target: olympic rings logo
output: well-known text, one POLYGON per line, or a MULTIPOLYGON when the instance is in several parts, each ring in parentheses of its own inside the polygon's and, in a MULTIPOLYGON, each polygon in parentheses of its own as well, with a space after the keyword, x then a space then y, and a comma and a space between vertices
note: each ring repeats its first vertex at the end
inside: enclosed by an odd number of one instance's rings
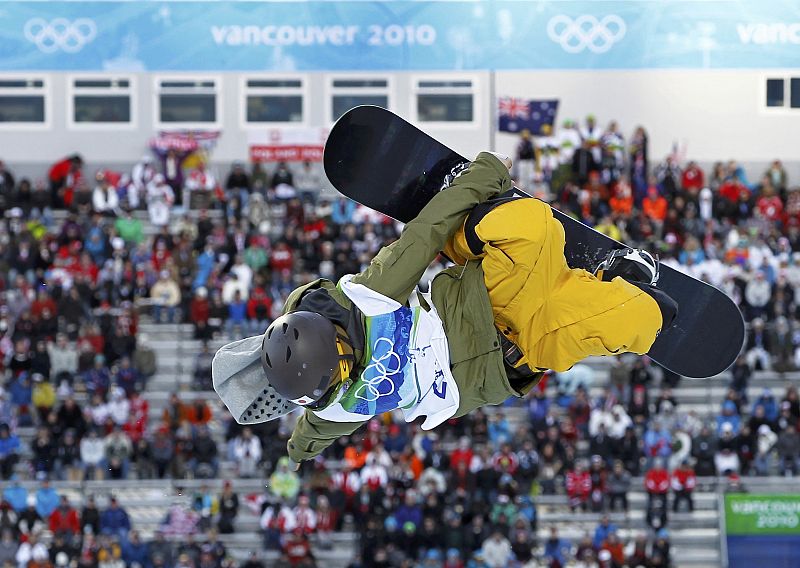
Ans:
POLYGON ((626 24, 622 18, 614 14, 606 16, 599 20, 594 15, 583 15, 573 19, 563 14, 552 17, 547 26, 547 33, 550 39, 558 44, 568 53, 579 53, 587 49, 598 54, 607 52, 614 44, 622 39, 626 32, 626 24))
POLYGON ((36 45, 39 50, 44 53, 54 53, 58 51, 63 51, 67 53, 76 53, 96 38, 97 30, 95 22, 87 18, 79 18, 71 22, 65 18, 55 18, 49 22, 42 18, 36 17, 27 21, 24 27, 24 34, 27 39, 36 45))
POLYGON ((382 337, 375 342, 370 364, 364 370, 361 377, 361 383, 354 393, 355 397, 369 402, 373 402, 384 396, 392 395, 395 391, 395 384, 390 378, 401 370, 401 361, 399 355, 393 351, 394 345, 392 341, 382 337), (375 353, 379 352, 378 348, 381 343, 389 344, 387 350, 381 355, 376 358, 375 353), (368 374, 376 373, 373 377, 367 378, 368 374))

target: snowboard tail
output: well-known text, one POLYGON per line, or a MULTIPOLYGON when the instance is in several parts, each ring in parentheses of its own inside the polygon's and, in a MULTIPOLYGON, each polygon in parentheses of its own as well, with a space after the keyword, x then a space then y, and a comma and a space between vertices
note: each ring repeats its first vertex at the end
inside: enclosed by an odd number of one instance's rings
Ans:
MULTIPOLYGON (((444 178, 454 166, 468 160, 388 110, 373 106, 359 106, 345 113, 332 128, 324 149, 324 169, 333 186, 345 196, 403 222, 411 221, 440 189, 444 178)), ((744 341, 744 322, 736 303, 716 288, 662 263, 658 286, 679 303, 679 313, 672 325, 662 331, 647 354, 659 364, 680 375, 697 378, 713 376, 729 367, 740 352, 744 341)), ((554 209, 553 214, 564 226, 566 239, 565 256, 570 267, 593 271, 610 250, 627 246, 554 209)), ((522 190, 515 189, 522 196, 531 197, 522 190)))

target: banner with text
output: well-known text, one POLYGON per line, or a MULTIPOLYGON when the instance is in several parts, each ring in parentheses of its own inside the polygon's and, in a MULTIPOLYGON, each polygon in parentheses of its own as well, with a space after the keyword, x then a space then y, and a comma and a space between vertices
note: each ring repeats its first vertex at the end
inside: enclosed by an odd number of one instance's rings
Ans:
POLYGON ((314 128, 289 127, 282 129, 263 129, 251 131, 248 136, 250 160, 254 162, 297 161, 304 161, 317 162, 322 161, 324 145, 328 132, 327 128, 314 128))
POLYGON ((768 495, 730 494, 725 496, 725 521, 729 564, 730 568, 749 568, 755 565, 763 566, 800 567, 800 557, 797 553, 800 548, 800 495, 768 495))
POLYGON ((12 1, 0 2, 0 71, 31 70, 83 70, 117 72, 156 71, 274 71, 383 70, 734 68, 800 68, 800 12, 795 3, 778 0, 676 0, 669 2, 643 2, 636 0, 609 0, 561 2, 535 1, 388 1, 226 2, 12 1))

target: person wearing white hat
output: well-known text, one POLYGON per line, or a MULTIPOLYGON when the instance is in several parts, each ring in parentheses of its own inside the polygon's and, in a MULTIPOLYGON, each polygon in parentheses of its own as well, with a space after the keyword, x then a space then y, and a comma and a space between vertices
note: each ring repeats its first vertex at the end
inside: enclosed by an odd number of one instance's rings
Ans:
POLYGON ((741 465, 738 454, 734 450, 734 446, 736 442, 733 424, 726 422, 721 425, 721 434, 718 449, 714 457, 714 462, 716 470, 719 475, 726 475, 732 472, 737 473, 739 472, 741 465))
POLYGON ((96 180, 97 184, 92 193, 92 208, 95 213, 99 213, 108 216, 116 216, 119 205, 119 198, 116 189, 103 171, 98 171, 96 175, 96 180))
POLYGON ((16 555, 16 561, 19 566, 28 566, 31 561, 35 561, 37 564, 47 560, 48 556, 48 550, 45 544, 39 540, 38 532, 32 532, 28 535, 28 539, 20 545, 16 555))
POLYGON ((31 493, 27 495, 26 503, 27 507, 19 512, 18 530, 24 535, 30 535, 38 533, 46 527, 46 523, 37 511, 37 499, 35 493, 31 493))
POLYGON ((158 227, 162 227, 168 225, 170 221, 170 213, 175 200, 174 192, 171 186, 166 183, 165 177, 161 174, 156 174, 150 183, 146 185, 147 206, 149 217, 152 224, 158 227))
POLYGON ((153 164, 152 158, 149 154, 145 154, 138 163, 134 165, 130 176, 131 182, 139 196, 144 196, 146 193, 148 184, 153 180, 157 172, 153 164))
POLYGON ((126 396, 124 389, 116 385, 111 387, 110 392, 110 399, 107 404, 109 415, 115 423, 120 426, 124 425, 128 420, 130 413, 130 403, 126 396))
POLYGON ((778 438, 777 434, 772 430, 768 424, 762 424, 757 428, 755 455, 753 465, 757 474, 761 476, 765 476, 769 474, 774 448, 778 438))

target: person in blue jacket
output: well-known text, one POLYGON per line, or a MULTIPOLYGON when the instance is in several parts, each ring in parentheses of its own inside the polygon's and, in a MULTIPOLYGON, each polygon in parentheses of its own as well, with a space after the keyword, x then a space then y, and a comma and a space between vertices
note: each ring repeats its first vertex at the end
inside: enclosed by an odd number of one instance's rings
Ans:
POLYGON ((127 536, 131 526, 128 514, 119 504, 115 496, 111 496, 108 508, 101 513, 100 518, 100 532, 103 534, 117 535, 121 542, 127 542, 127 536))
POLYGON ((59 494, 50 485, 49 480, 46 478, 42 480, 41 485, 36 492, 36 511, 44 520, 48 520, 53 511, 59 506, 60 498, 59 494))
POLYGON ((768 421, 773 422, 778 419, 779 411, 779 406, 770 388, 764 388, 761 394, 757 400, 754 401, 752 413, 755 413, 756 407, 760 405, 764 408, 764 415, 768 421))
POLYGON ((559 537, 557 527, 553 526, 550 530, 550 537, 545 541, 544 558, 552 565, 564 566, 571 555, 572 546, 568 541, 559 537))
POLYGON ((22 372, 12 381, 8 387, 9 397, 12 407, 16 407, 19 411, 18 418, 18 426, 29 426, 33 424, 33 419, 31 411, 32 399, 32 384, 30 375, 26 372, 22 372))
POLYGON ((741 428, 741 418, 734 402, 730 400, 726 400, 723 404, 722 409, 722 413, 716 417, 717 429, 717 436, 721 435, 725 424, 731 424, 733 435, 738 435, 741 428))
POLYGON ((10 478, 13 482, 4 489, 2 495, 3 499, 11 505, 15 512, 19 513, 25 510, 27 506, 28 490, 20 485, 18 475, 14 473, 10 478))
POLYGON ((142 568, 152 568, 149 548, 147 544, 141 540, 138 531, 132 530, 128 541, 122 546, 122 557, 127 566, 134 566, 137 564, 142 568))
POLYGON ((593 541, 593 545, 598 551, 611 533, 616 533, 618 529, 616 525, 610 522, 609 516, 604 514, 595 530, 593 541))

